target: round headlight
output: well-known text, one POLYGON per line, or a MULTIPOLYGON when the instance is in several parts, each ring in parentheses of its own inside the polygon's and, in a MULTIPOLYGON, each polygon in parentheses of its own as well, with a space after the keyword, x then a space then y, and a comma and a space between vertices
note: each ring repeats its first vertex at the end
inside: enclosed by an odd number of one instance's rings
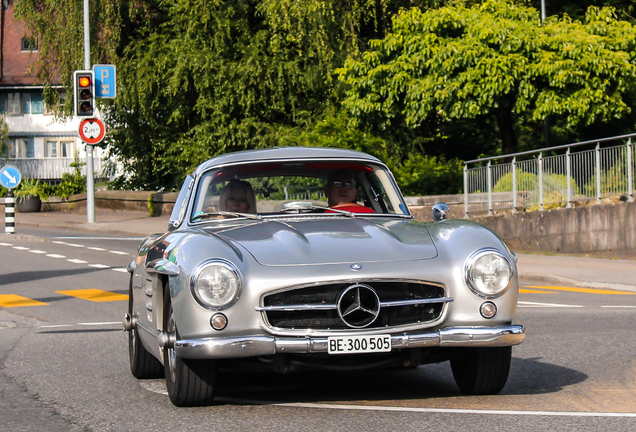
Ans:
POLYGON ((476 252, 467 259, 466 266, 466 281, 471 290, 480 297, 491 298, 497 297, 503 294, 509 286, 513 276, 512 266, 508 260, 502 253, 495 249, 483 249, 476 252))
POLYGON ((238 269, 230 262, 218 260, 203 262, 194 272, 191 279, 191 287, 195 297, 201 305, 207 308, 212 308, 217 309, 230 306, 238 299, 241 283, 240 275, 238 269))

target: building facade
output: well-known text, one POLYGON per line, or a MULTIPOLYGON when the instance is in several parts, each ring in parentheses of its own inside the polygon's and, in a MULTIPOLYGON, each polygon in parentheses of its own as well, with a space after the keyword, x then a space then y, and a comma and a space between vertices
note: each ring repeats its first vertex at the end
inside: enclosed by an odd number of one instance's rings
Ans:
MULTIPOLYGON (((16 20, 13 13, 15 0, 2 0, 0 29, 0 111, 9 130, 6 154, 0 156, 0 165, 8 164, 16 166, 20 169, 24 178, 35 178, 54 183, 60 180, 64 172, 71 172, 75 169, 71 165, 77 156, 81 162, 85 162, 86 150, 78 134, 80 119, 75 118, 65 121, 55 119, 54 112, 55 107, 47 106, 43 99, 43 85, 37 81, 36 72, 29 72, 29 68, 38 58, 38 37, 26 33, 24 23, 16 20)), ((104 166, 101 148, 97 147, 94 150, 94 170, 96 179, 109 177, 104 172, 104 166)), ((67 97, 60 83, 53 83, 53 88, 58 88, 61 103, 67 97)))

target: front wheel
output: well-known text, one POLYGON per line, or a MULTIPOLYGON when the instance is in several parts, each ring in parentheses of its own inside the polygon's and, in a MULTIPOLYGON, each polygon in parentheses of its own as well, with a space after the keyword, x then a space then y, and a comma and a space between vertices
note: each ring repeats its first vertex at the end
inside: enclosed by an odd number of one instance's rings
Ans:
MULTIPOLYGON (((216 384, 217 372, 218 367, 216 362, 211 360, 195 360, 178 357, 173 348, 163 348, 166 383, 169 397, 173 404, 180 407, 202 406, 209 405, 213 402, 216 384)), ((178 335, 169 290, 167 285, 164 296, 164 330, 171 340, 176 340, 178 335)))
POLYGON ((496 347, 492 348, 467 348, 464 356, 460 358, 452 359, 451 364, 453 375, 458 386, 463 393, 474 395, 490 395, 499 393, 505 385, 508 379, 511 362, 512 347, 496 347))

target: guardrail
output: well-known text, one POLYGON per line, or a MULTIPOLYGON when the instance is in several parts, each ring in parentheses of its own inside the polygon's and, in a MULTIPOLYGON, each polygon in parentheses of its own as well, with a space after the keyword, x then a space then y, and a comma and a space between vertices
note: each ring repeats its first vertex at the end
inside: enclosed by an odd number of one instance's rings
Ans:
POLYGON ((494 211, 529 209, 534 208, 542 211, 547 207, 565 206, 569 208, 576 202, 594 200, 599 204, 603 198, 624 195, 630 202, 634 200, 634 177, 636 157, 632 140, 636 134, 629 134, 518 153, 466 161, 464 168, 464 209, 466 218, 470 213, 486 213, 491 216, 494 211), (610 143, 622 142, 618 145, 601 147, 601 143, 610 143), (585 146, 589 148, 577 149, 585 146))

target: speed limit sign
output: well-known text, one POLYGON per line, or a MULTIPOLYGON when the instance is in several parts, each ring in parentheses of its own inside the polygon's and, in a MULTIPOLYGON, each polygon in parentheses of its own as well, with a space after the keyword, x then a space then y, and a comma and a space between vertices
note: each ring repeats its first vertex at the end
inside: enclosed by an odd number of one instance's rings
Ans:
POLYGON ((79 130, 79 134, 81 138, 85 143, 90 144, 96 144, 102 141, 105 135, 105 127, 104 123, 100 120, 96 118, 84 119, 80 124, 79 130))

